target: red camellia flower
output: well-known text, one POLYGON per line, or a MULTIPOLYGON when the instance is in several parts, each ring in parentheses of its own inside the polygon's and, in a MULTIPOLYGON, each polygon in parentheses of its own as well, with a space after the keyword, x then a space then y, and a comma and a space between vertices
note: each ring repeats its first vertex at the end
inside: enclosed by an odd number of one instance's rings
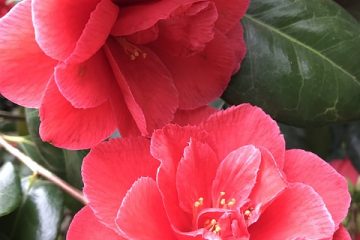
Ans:
POLYGON ((175 112, 179 109, 186 110, 198 108, 219 97, 227 85, 232 74, 237 71, 246 51, 240 21, 248 6, 248 0, 102 0, 24 0, 0 20, 0 93, 12 101, 25 107, 40 108, 41 127, 40 132, 41 138, 57 146, 72 149, 88 148, 110 136, 117 127, 123 136, 134 134, 148 135, 154 130, 173 120, 175 112))
POLYGON ((300 150, 285 150, 284 140, 275 121, 258 108, 246 104, 215 113, 198 125, 190 126, 167 125, 162 129, 155 131, 150 141, 143 137, 113 140, 102 143, 90 151, 83 164, 84 193, 90 203, 76 215, 71 225, 67 236, 67 240, 134 239, 182 239, 258 239, 262 240, 311 239, 350 239, 346 230, 339 225, 346 215, 350 202, 346 180, 329 165, 314 154, 300 150))

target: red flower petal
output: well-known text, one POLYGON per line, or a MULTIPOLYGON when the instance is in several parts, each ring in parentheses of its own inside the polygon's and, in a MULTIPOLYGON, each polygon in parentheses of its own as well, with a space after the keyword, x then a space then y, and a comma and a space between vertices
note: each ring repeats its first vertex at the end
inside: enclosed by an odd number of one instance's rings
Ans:
POLYGON ((259 150, 253 146, 249 145, 230 152, 220 164, 217 170, 216 176, 213 182, 212 189, 213 206, 220 208, 224 205, 220 203, 221 199, 226 199, 226 204, 233 199, 236 201, 234 206, 239 207, 245 204, 256 182, 256 179, 260 164, 261 159, 261 155, 259 150), (224 196, 220 194, 224 192, 224 196))
POLYGON ((326 205, 333 218, 335 225, 339 225, 346 216, 350 205, 351 198, 348 189, 347 181, 339 174, 332 167, 319 157, 312 153, 299 150, 291 150, 287 151, 286 150, 284 171, 288 181, 291 182, 301 182, 313 187, 316 192, 319 193, 326 205))
POLYGON ((118 19, 113 28, 112 34, 116 36, 126 36, 140 31, 145 30, 155 25, 159 20, 166 19, 178 8, 185 5, 193 3, 199 0, 176 0, 174 1, 152 1, 145 4, 141 4, 131 5, 120 9, 119 15, 118 19))
POLYGON ((178 106, 178 102, 177 91, 173 83, 171 75, 161 61, 151 50, 144 47, 137 47, 127 42, 121 43, 114 41, 109 41, 105 50, 116 78, 121 89, 125 100, 131 113, 141 132, 145 135, 150 134, 153 130, 161 127, 172 120, 175 112, 178 106), (124 48, 136 48, 139 54, 146 54, 146 57, 140 56, 132 61, 129 53, 125 52, 124 48))
POLYGON ((193 125, 197 125, 206 120, 209 116, 217 111, 217 109, 209 106, 205 106, 192 110, 178 110, 175 115, 174 119, 172 122, 181 125, 179 126, 193 125))
POLYGON ((89 200, 89 204, 98 218, 107 226, 116 229, 115 220, 121 202, 128 190, 137 179, 142 176, 150 176, 155 178, 156 170, 158 166, 158 162, 149 155, 149 141, 144 138, 139 138, 116 139, 100 144, 91 150, 84 160, 82 170, 84 185, 84 193, 89 200))
POLYGON ((176 189, 176 178, 175 178, 178 165, 183 155, 184 149, 188 144, 190 138, 193 138, 201 140, 207 136, 206 133, 195 127, 180 127, 176 125, 166 125, 163 129, 157 130, 152 135, 150 151, 152 156, 159 160, 161 163, 157 176, 157 182, 161 193, 163 197, 164 205, 172 224, 174 224, 178 229, 182 230, 186 229, 187 230, 191 228, 191 218, 183 212, 179 205, 178 195, 176 189))
POLYGON ((263 213, 257 222, 250 226, 249 231, 252 240, 261 240, 265 239, 269 240, 292 239, 326 239, 331 238, 335 228, 335 226, 325 205, 320 196, 311 187, 298 183, 297 184, 293 184, 280 195, 263 213))
POLYGON ((184 150, 184 155, 178 165, 176 176, 176 184, 180 206, 185 211, 191 214, 193 213, 194 203, 199 200, 200 197, 203 198, 203 202, 200 207, 204 208, 211 207, 212 203, 211 198, 211 188, 212 182, 215 177, 217 168, 220 161, 217 157, 216 153, 212 150, 210 146, 195 139, 190 139, 190 143, 184 150))
POLYGON ((108 100, 113 87, 112 85, 115 80, 105 55, 103 51, 100 51, 87 61, 80 64, 71 64, 61 63, 56 67, 55 76, 55 80, 62 94, 71 104, 77 108, 89 108, 98 106, 108 100))
POLYGON ((79 63, 88 59, 94 54, 103 46, 111 31, 112 27, 116 20, 118 15, 119 9, 111 0, 101 0, 96 7, 96 8, 91 14, 89 20, 86 25, 74 49, 69 58, 66 59, 66 62, 75 63, 79 63))
POLYGON ((101 223, 99 221, 94 215, 91 209, 87 206, 86 206, 76 214, 73 219, 68 230, 66 238, 68 240, 105 240, 103 239, 110 240, 126 240, 121 237, 112 230, 106 227, 101 223))
POLYGON ((218 16, 214 3, 211 1, 204 1, 202 2, 198 2, 184 6, 176 11, 167 19, 158 23, 159 29, 159 38, 157 42, 159 48, 163 48, 169 54, 175 56, 189 56, 197 53, 201 51, 205 48, 207 43, 211 41, 214 37, 214 26, 218 16))
POLYGON ((248 208, 252 208, 251 214, 247 221, 249 225, 256 221, 263 211, 273 199, 279 195, 287 186, 287 184, 284 178, 281 170, 280 170, 270 152, 263 148, 260 148, 261 152, 261 162, 257 178, 256 183, 249 197, 250 201, 247 205, 248 208))
POLYGON ((344 226, 341 224, 339 227, 339 228, 335 233, 333 237, 333 240, 351 240, 351 236, 350 235, 344 226))
POLYGON ((357 180, 360 175, 353 165, 349 159, 343 159, 345 160, 340 159, 336 159, 338 160, 332 160, 330 163, 330 165, 336 169, 338 173, 339 173, 342 175, 347 179, 353 184, 356 184, 357 180))
POLYGON ((241 24, 239 23, 241 19, 245 14, 248 8, 250 1, 248 0, 225 0, 227 1, 219 0, 214 0, 217 10, 218 8, 219 18, 216 25, 218 29, 225 33, 231 29, 237 24, 241 24))
POLYGON ((81 109, 74 108, 60 93, 53 79, 51 79, 46 91, 40 110, 40 117, 41 121, 40 130, 40 135, 42 139, 58 147, 70 149, 82 149, 89 148, 107 138, 115 131, 116 125, 116 120, 109 103, 107 102, 95 108, 81 109))
POLYGON ((165 212, 160 193, 154 180, 148 177, 143 177, 136 181, 127 193, 122 203, 117 216, 116 221, 117 224, 127 237, 127 239, 159 239, 176 240, 172 229, 165 212))
POLYGON ((235 57, 237 65, 235 68, 233 73, 236 73, 240 68, 241 63, 244 58, 246 54, 246 44, 243 35, 243 26, 240 24, 236 24, 234 28, 229 31, 226 35, 231 43, 230 45, 233 46, 235 57))
POLYGON ((49 56, 58 60, 65 60, 72 52, 86 25, 89 20, 91 12, 93 12, 98 4, 101 0, 80 0, 76 1, 68 0, 64 0, 60 1, 56 0, 49 0, 45 1, 41 0, 32 0, 33 23, 35 28, 36 39, 42 50, 49 56))
POLYGON ((56 62, 45 55, 38 46, 35 40, 34 31, 31 18, 31 0, 24 0, 18 4, 5 16, 0 19, 0 63, 1 67, 0 82, 1 95, 20 105, 27 107, 39 107, 48 81, 53 71, 54 66, 56 62))
POLYGON ((232 74, 238 64, 234 54, 234 45, 230 42, 226 36, 219 32, 217 32, 213 41, 209 42, 203 51, 193 56, 187 57, 178 57, 167 53, 163 46, 152 45, 152 47, 170 71, 172 73, 176 87, 179 93, 180 108, 185 109, 193 109, 205 105, 219 97, 222 94, 229 82, 232 74))
POLYGON ((220 159, 224 158, 231 151, 245 145, 253 145, 257 147, 263 147, 268 150, 269 150, 280 168, 282 168, 284 159, 285 147, 284 139, 280 132, 279 128, 274 120, 272 120, 270 116, 266 115, 260 108, 254 107, 248 104, 243 104, 236 107, 230 108, 224 111, 218 112, 209 117, 202 125, 205 130, 214 136, 216 142, 215 146, 220 159))
POLYGON ((118 128, 122 137, 135 136, 140 136, 141 134, 131 114, 128 109, 124 99, 118 86, 114 86, 114 90, 112 93, 110 100, 111 105, 116 117, 118 128))

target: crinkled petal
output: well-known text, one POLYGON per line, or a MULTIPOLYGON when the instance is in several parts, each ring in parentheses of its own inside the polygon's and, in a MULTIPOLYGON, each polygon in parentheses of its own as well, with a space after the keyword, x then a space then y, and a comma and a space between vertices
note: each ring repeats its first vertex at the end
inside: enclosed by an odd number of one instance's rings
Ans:
POLYGON ((256 183, 249 197, 250 201, 245 206, 244 210, 251 209, 251 214, 252 215, 248 216, 247 223, 249 225, 256 221, 263 211, 268 205, 274 199, 287 187, 287 183, 284 176, 282 171, 280 170, 270 152, 263 148, 260 148, 261 154, 261 162, 257 178, 256 183))
POLYGON ((157 183, 163 198, 165 208, 172 224, 181 231, 188 230, 191 228, 191 219, 179 206, 178 195, 176 189, 176 173, 178 165, 183 155, 184 150, 191 138, 195 138, 200 140, 204 139, 207 135, 206 133, 195 127, 182 127, 170 124, 161 129, 155 131, 152 136, 150 150, 153 157, 159 160, 161 164, 157 174, 157 183))
POLYGON ((111 0, 101 0, 94 11, 91 14, 89 20, 86 25, 73 51, 70 56, 66 60, 66 62, 71 63, 79 63, 88 59, 100 49, 105 43, 111 31, 112 27, 116 20, 118 15, 119 9, 111 0))
POLYGON ((331 238, 335 230, 335 226, 330 214, 320 196, 309 186, 300 183, 293 184, 288 188, 278 197, 272 203, 263 213, 257 222, 250 226, 249 231, 252 240, 261 240, 265 239, 269 240, 292 239, 324 239, 331 238))
POLYGON ((60 93, 53 79, 51 79, 44 96, 40 109, 40 118, 41 122, 40 129, 40 135, 42 139, 58 147, 69 149, 84 149, 92 147, 108 137, 116 130, 116 120, 110 104, 107 102, 95 108, 79 109, 73 107, 60 93))
POLYGON ((216 7, 218 10, 219 18, 216 24, 217 28, 221 30, 222 32, 226 33, 236 25, 234 24, 240 24, 240 20, 245 14, 248 8, 250 1, 251 0, 225 0, 227 1, 219 0, 214 0, 216 7))
POLYGON ((333 218, 335 225, 339 225, 346 216, 350 205, 351 198, 348 189, 347 181, 339 174, 327 163, 316 155, 312 153, 301 150, 286 150, 284 171, 288 181, 291 182, 301 182, 311 186, 321 196, 333 218))
POLYGON ((216 142, 216 146, 220 159, 225 157, 231 151, 245 145, 253 145, 257 147, 262 147, 268 150, 272 154, 280 169, 283 166, 285 150, 285 142, 277 124, 271 117, 264 113, 260 108, 252 106, 249 104, 241 104, 241 105, 227 109, 227 110, 218 112, 209 117, 202 125, 203 128, 213 136, 216 142))
POLYGON ((217 109, 209 106, 204 106, 193 110, 178 110, 175 115, 174 119, 172 122, 181 126, 192 125, 197 125, 206 120, 209 116, 217 111, 217 109))
POLYGON ((171 1, 152 1, 145 4, 136 4, 125 7, 120 10, 118 19, 114 25, 112 32, 113 35, 118 36, 126 36, 149 28, 153 26, 160 20, 166 19, 177 9, 185 5, 193 3, 200 0, 173 0, 171 1))
POLYGON ((179 107, 182 109, 193 109, 207 104, 218 98, 223 92, 227 86, 231 78, 231 76, 238 64, 232 44, 225 35, 219 32, 216 32, 214 40, 208 43, 205 49, 199 53, 189 57, 180 57, 169 54, 162 45, 158 45, 156 41, 152 46, 154 50, 165 64, 172 74, 177 89, 179 93, 179 107))
POLYGON ((351 240, 351 237, 349 233, 343 225, 341 224, 339 227, 339 228, 335 233, 333 237, 333 240, 351 240))
POLYGON ((49 56, 58 60, 65 60, 72 52, 86 25, 89 20, 91 13, 95 10, 97 5, 101 0, 79 0, 75 1, 71 0, 45 0, 47 1, 39 0, 32 0, 32 5, 33 21, 35 29, 35 33, 36 39, 42 50, 49 56))
POLYGON ((125 240, 112 230, 103 225, 95 216, 89 206, 86 206, 76 214, 73 219, 68 230, 66 238, 68 240, 105 240, 103 239, 110 240, 125 240))
POLYGON ((159 22, 159 36, 158 43, 168 54, 176 56, 190 56, 199 52, 205 48, 207 43, 213 40, 215 32, 214 28, 218 15, 214 3, 211 1, 203 1, 184 6, 175 11, 169 19, 159 22))
POLYGON ((117 224, 127 237, 127 239, 159 239, 176 240, 175 236, 168 219, 163 205, 160 193, 154 180, 148 177, 142 177, 134 183, 126 195, 122 203, 117 216, 116 221, 117 224))
POLYGON ((157 56, 149 48, 135 46, 123 39, 118 42, 114 40, 108 42, 105 51, 108 57, 109 61, 128 107, 134 119, 143 135, 151 134, 153 130, 161 127, 173 120, 175 112, 178 107, 178 98, 177 91, 173 83, 173 80, 168 70, 157 56), (139 56, 132 59, 127 50, 137 52, 139 56))
POLYGON ((89 108, 99 106, 108 100, 115 80, 114 76, 103 51, 99 51, 98 53, 85 62, 78 64, 73 64, 61 63, 56 67, 55 76, 55 80, 63 96, 76 108, 89 108))
POLYGON ((212 203, 211 198, 211 185, 216 173, 217 168, 220 161, 217 157, 216 153, 212 150, 210 146, 195 139, 190 139, 189 145, 184 150, 184 155, 178 165, 176 176, 176 184, 180 206, 185 211, 192 215, 195 202, 202 198, 201 205, 202 208, 211 207, 212 203))
POLYGON ((235 206, 240 207, 246 203, 251 192, 255 184, 261 160, 261 155, 259 150, 252 145, 242 147, 229 153, 220 164, 217 170, 216 176, 212 184, 212 194, 213 206, 220 208, 225 207, 231 202, 230 207, 235 206), (221 202, 223 198, 226 202, 221 202))
POLYGON ((134 182, 141 176, 147 176, 155 178, 156 170, 158 166, 158 162, 149 155, 149 140, 141 137, 135 138, 115 139, 100 144, 91 150, 84 160, 82 169, 82 173, 84 184, 84 193, 89 201, 89 205, 93 210, 96 216, 107 226, 116 230, 115 219, 122 200, 134 182))
POLYGON ((38 46, 35 40, 34 31, 31 18, 31 0, 24 0, 18 4, 5 16, 0 19, 0 67, 1 71, 0 78, 0 93, 11 101, 23 106, 37 108, 40 104, 47 84, 53 72, 56 61, 46 56, 38 46))

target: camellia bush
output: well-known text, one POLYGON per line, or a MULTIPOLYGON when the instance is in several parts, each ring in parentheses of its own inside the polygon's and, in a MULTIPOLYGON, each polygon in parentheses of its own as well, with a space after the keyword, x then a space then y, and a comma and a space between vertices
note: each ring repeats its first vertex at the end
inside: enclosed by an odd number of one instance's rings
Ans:
POLYGON ((160 240, 204 239, 211 240, 300 240, 341 240, 360 239, 360 2, 355 0, 86 0, 0 0, 0 168, 0 240, 160 240))

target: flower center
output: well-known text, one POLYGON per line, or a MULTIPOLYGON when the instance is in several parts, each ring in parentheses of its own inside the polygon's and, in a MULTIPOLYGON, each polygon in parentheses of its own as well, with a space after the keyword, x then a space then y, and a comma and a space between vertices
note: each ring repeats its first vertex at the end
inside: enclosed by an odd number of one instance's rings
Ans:
POLYGON ((210 219, 212 220, 208 219, 210 220, 205 221, 204 225, 204 229, 205 229, 216 234, 219 234, 221 230, 221 228, 218 223, 215 219, 210 219))
POLYGON ((125 54, 127 54, 132 61, 136 60, 138 57, 142 57, 144 60, 147 56, 147 54, 139 48, 133 44, 128 41, 124 38, 120 37, 122 38, 117 38, 118 43, 123 47, 125 54))

